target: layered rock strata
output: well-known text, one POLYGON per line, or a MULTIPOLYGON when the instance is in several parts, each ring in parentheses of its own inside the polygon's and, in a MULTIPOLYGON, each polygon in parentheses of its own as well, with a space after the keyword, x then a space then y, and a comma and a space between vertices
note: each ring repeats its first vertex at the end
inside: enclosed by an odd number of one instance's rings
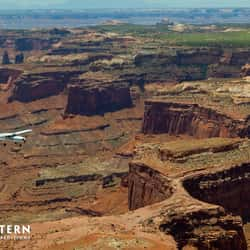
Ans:
POLYGON ((248 76, 250 76, 250 64, 247 64, 243 66, 242 69, 242 75, 243 77, 248 76))
POLYGON ((165 79, 172 81, 197 80, 206 79, 210 77, 221 77, 225 78, 234 77, 239 77, 241 74, 241 67, 249 62, 249 58, 250 52, 247 50, 238 49, 227 51, 219 48, 185 49, 176 48, 166 52, 160 53, 138 53, 134 62, 136 69, 145 74, 144 78, 145 82, 153 82, 157 77, 159 81, 165 81, 165 79), (154 67, 154 71, 150 70, 154 67))
POLYGON ((71 79, 79 75, 82 71, 62 71, 58 70, 58 71, 45 72, 37 73, 26 73, 19 77, 15 83, 15 86, 11 95, 9 98, 10 103, 12 101, 29 102, 43 98, 49 97, 61 93, 70 82, 71 79))
POLYGON ((14 43, 15 45, 15 49, 19 51, 23 51, 42 50, 46 50, 50 48, 52 44, 57 42, 59 40, 55 38, 47 39, 45 39, 29 37, 21 37, 23 38, 19 38, 15 39, 14 43))
POLYGON ((221 205, 228 211, 241 216, 245 221, 250 221, 250 197, 247 195, 250 191, 250 163, 245 164, 241 164, 237 166, 232 167, 231 169, 215 173, 213 173, 201 176, 197 176, 191 179, 187 179, 184 183, 185 188, 189 191, 192 196, 200 200, 211 203, 221 205))
POLYGON ((89 116, 99 114, 103 114, 107 112, 111 112, 126 108, 132 107, 132 99, 130 93, 130 89, 128 84, 122 80, 116 79, 97 78, 86 78, 80 83, 69 87, 68 101, 65 113, 70 114, 88 115, 89 116))
POLYGON ((172 135, 177 135, 184 134, 200 138, 219 137, 235 137, 239 136, 243 137, 249 135, 249 129, 247 121, 236 120, 209 108, 202 107, 197 104, 193 104, 173 103, 165 101, 145 101, 145 110, 142 131, 147 134, 153 134, 168 133, 172 135))
POLYGON ((246 146, 245 142, 240 143, 226 139, 220 142, 221 138, 192 141, 191 144, 192 149, 186 154, 184 153, 189 146, 183 146, 183 141, 175 142, 172 146, 165 144, 169 149, 166 154, 161 150, 164 145, 158 144, 152 144, 144 145, 141 149, 137 150, 137 159, 131 163, 129 177, 129 199, 130 209, 142 207, 146 204, 152 204, 151 193, 154 197, 154 203, 161 202, 154 205, 156 210, 152 209, 152 216, 145 221, 145 226, 158 227, 160 231, 164 232, 173 236, 177 243, 179 250, 186 246, 193 247, 199 249, 221 249, 226 250, 247 249, 246 240, 244 236, 241 215, 245 220, 249 219, 249 200, 244 198, 249 191, 249 163, 235 164, 231 162, 222 170, 222 163, 212 167, 212 163, 205 164, 194 170, 197 162, 203 162, 208 157, 214 157, 217 163, 220 158, 228 154, 228 158, 232 153, 236 156, 233 161, 237 162, 236 157, 241 155, 241 151, 246 154, 249 150, 246 146), (166 192, 162 195, 164 187, 164 179, 166 185, 171 192, 166 192), (173 151, 170 154, 176 158, 169 157, 169 151, 173 151), (204 152, 195 151, 204 148, 204 152), (181 159, 181 163, 178 163, 177 157, 181 159), (138 179, 138 174, 134 173, 140 173, 140 179, 138 179), (153 190, 146 187, 153 186, 153 190), (161 186, 158 180, 162 180, 161 186), (146 185, 141 185, 141 183, 146 183, 146 185))
POLYGON ((22 72, 22 71, 14 69, 4 68, 0 68, 0 84, 5 84, 13 82, 19 77, 22 72))
POLYGON ((173 192, 173 188, 170 184, 170 180, 162 175, 157 171, 145 165, 136 164, 131 164, 130 167, 128 179, 129 195, 129 209, 134 210, 138 208, 153 204, 157 202, 161 201, 170 197, 173 192))

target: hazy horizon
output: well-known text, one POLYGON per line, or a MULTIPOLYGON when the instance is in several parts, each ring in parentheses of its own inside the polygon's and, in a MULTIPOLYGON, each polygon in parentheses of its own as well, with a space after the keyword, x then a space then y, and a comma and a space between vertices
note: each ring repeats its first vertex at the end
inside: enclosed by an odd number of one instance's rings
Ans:
POLYGON ((1 7, 0 12, 11 11, 59 11, 72 11, 76 12, 87 11, 98 11, 105 10, 103 11, 114 10, 131 10, 135 11, 146 10, 150 11, 159 10, 166 10, 164 11, 171 10, 178 10, 207 9, 219 9, 224 10, 243 9, 250 9, 250 5, 249 7, 181 7, 170 7, 166 8, 162 7, 150 7, 132 8, 128 7, 126 8, 110 7, 103 8, 105 7, 95 8, 90 8, 92 7, 86 8, 54 8, 50 7, 46 8, 36 8, 32 7, 28 8, 5 8, 7 9, 2 8, 1 7))
POLYGON ((224 0, 220 1, 214 0, 207 1, 205 2, 201 0, 192 0, 183 3, 183 0, 169 1, 171 0, 128 0, 124 1, 114 0, 105 1, 95 0, 85 0, 84 2, 81 0, 45 0, 41 1, 35 0, 18 0, 20 1, 12 0, 7 1, 5 0, 0 0, 0 4, 2 5, 1 10, 15 10, 38 9, 67 9, 71 10, 98 9, 126 9, 130 8, 134 9, 161 8, 169 9, 174 8, 207 8, 250 8, 250 0, 239 0, 236 4, 235 0, 224 0))

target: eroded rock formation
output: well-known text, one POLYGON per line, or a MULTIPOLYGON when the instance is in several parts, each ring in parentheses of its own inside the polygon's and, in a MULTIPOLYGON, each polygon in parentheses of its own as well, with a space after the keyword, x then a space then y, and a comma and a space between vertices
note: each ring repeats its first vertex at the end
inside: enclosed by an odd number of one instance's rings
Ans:
POLYGON ((229 51, 218 48, 214 48, 180 49, 176 48, 164 53, 158 54, 157 53, 147 54, 139 53, 135 58, 135 65, 137 69, 139 69, 146 74, 145 78, 146 82, 154 81, 158 74, 158 81, 167 80, 172 81, 197 80, 205 79, 209 77, 222 77, 226 78, 233 77, 239 77, 241 73, 241 67, 249 62, 249 56, 250 52, 247 50, 243 50, 237 49, 229 51), (153 67, 155 72, 150 71, 153 67))
POLYGON ((13 82, 19 77, 22 72, 23 71, 13 69, 5 68, 0 68, 0 84, 5 84, 13 82))
POLYGON ((132 106, 132 99, 130 93, 130 89, 128 84, 118 79, 108 79, 101 77, 101 79, 94 76, 94 78, 88 78, 88 76, 84 76, 84 80, 80 84, 74 85, 69 87, 68 101, 65 113, 69 114, 90 115, 103 114, 107 112, 111 112, 125 108, 128 108, 132 106))
POLYGON ((250 199, 249 195, 250 189, 250 163, 245 163, 227 170, 215 173, 208 174, 203 176, 198 176, 191 179, 186 180, 184 183, 185 188, 189 191, 192 196, 200 200, 211 203, 220 205, 228 211, 241 216, 245 221, 250 221, 250 199))
POLYGON ((13 90, 12 94, 9 99, 10 102, 16 100, 22 102, 30 102, 38 99, 45 98, 50 96, 57 95, 63 91, 72 78, 80 74, 82 71, 52 71, 50 72, 32 73, 28 73, 24 74, 15 82, 15 86, 13 90))
POLYGON ((170 184, 170 180, 159 172, 145 165, 141 164, 134 164, 136 163, 130 165, 128 180, 129 194, 129 210, 133 210, 149 205, 159 202, 170 197, 173 192, 173 188, 170 184))
POLYGON ((57 41, 57 39, 46 39, 27 37, 23 37, 25 38, 19 38, 15 40, 15 49, 19 51, 23 51, 40 50, 44 50, 49 49, 51 45, 57 41))
MULTIPOLYGON (((246 241, 243 232, 243 222, 249 221, 249 179, 249 140, 237 138, 249 136, 249 82, 242 80, 213 80, 190 82, 209 77, 238 77, 242 66, 249 62, 249 51, 237 49, 205 48, 201 49, 160 47, 163 52, 158 52, 159 44, 145 44, 143 39, 79 30, 70 33, 53 30, 50 35, 69 37, 60 41, 41 36, 40 40, 30 38, 24 34, 22 40, 0 38, 0 43, 9 48, 16 48, 25 51, 25 64, 10 66, 23 69, 25 73, 21 76, 15 72, 3 72, 3 83, 12 81, 14 87, 1 92, 1 107, 0 126, 5 131, 14 131, 30 127, 34 129, 23 148, 5 146, 0 164, 4 170, 11 166, 12 171, 2 171, 0 178, 2 220, 7 217, 9 221, 28 222, 60 219, 60 229, 47 230, 39 224, 32 226, 35 235, 26 247, 41 246, 41 240, 54 247, 60 233, 74 235, 70 228, 66 233, 65 226, 75 228, 75 221, 81 224, 77 230, 83 243, 88 243, 85 237, 94 232, 100 249, 106 236, 107 244, 120 242, 118 237, 129 239, 131 245, 121 245, 153 249, 181 249, 187 247, 209 250, 246 250, 246 241), (144 97, 153 95, 156 100, 146 101, 143 129, 144 134, 140 134, 144 97), (99 218, 69 218, 66 223, 63 218, 80 215, 94 216, 99 218), (134 107, 130 109, 132 101, 130 92, 134 88, 134 107), (189 82, 175 85, 165 83, 189 80, 189 82), (214 137, 206 140, 191 140, 190 136, 201 138, 214 137), (11 89, 10 103, 4 103, 11 89), (126 149, 123 154, 117 150, 121 145, 126 149), (132 156, 136 157, 130 164, 128 175, 128 162, 132 156), (30 50, 41 50, 51 48, 48 52, 42 51, 26 52, 30 50), (151 143, 141 145, 143 140, 151 143), (238 137, 230 140, 224 137, 238 137), (127 213, 128 204, 131 211, 127 213)), ((243 75, 248 76, 248 71, 243 69, 243 75)), ((49 228, 58 222, 49 222, 49 228)))
POLYGON ((247 123, 239 120, 235 120, 223 114, 217 112, 211 109, 202 107, 196 104, 171 103, 166 101, 153 101, 145 101, 145 109, 143 126, 142 131, 148 134, 153 133, 157 134, 162 133, 168 133, 174 135, 186 134, 200 138, 219 137, 227 137, 248 136, 248 127, 247 123))
POLYGON ((243 78, 245 76, 250 76, 250 64, 247 64, 243 66, 242 69, 242 74, 243 78))
POLYGON ((130 209, 153 203, 160 202, 152 211, 152 217, 145 220, 145 226, 157 227, 167 234, 171 234, 177 242, 179 250, 186 246, 192 246, 198 249, 218 249, 229 250, 247 249, 246 241, 243 230, 241 217, 236 215, 241 215, 245 220, 249 220, 249 199, 245 197, 249 192, 249 163, 240 165, 236 165, 232 162, 237 162, 237 154, 239 158, 243 154, 248 154, 249 149, 245 142, 242 142, 228 139, 222 140, 218 138, 214 139, 197 140, 190 143, 190 153, 185 153, 189 146, 183 144, 182 140, 164 145, 169 149, 163 153, 161 149, 165 146, 161 144, 150 144, 141 146, 137 151, 136 160, 131 163, 129 177, 129 199, 130 209), (224 170, 221 169, 223 163, 218 164, 217 166, 211 167, 213 163, 205 163, 194 171, 196 165, 195 161, 202 162, 209 157, 213 157, 217 163, 221 159, 225 160, 225 152, 229 157, 233 153, 236 157, 230 163, 224 166, 224 170), (198 152, 201 148, 203 152, 198 152), (200 202, 202 200, 209 203, 200 202), (164 158, 161 154, 165 154, 164 158), (175 154, 175 158, 171 157, 175 154))

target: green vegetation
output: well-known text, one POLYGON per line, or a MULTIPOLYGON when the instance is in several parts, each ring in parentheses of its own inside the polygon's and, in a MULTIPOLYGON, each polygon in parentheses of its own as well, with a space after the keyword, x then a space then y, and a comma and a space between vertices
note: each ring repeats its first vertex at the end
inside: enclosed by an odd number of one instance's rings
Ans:
MULTIPOLYGON (((157 32, 157 26, 147 25, 128 24, 121 24, 117 25, 101 25, 94 27, 95 30, 101 32, 114 32, 125 35, 128 34, 138 35, 140 36, 144 34, 145 35, 149 35, 153 33, 157 32)), ((165 28, 165 31, 167 31, 167 28, 165 28)))
POLYGON ((175 45, 179 45, 195 47, 215 47, 219 46, 224 47, 250 47, 250 29, 249 32, 244 31, 232 32, 219 32, 211 33, 213 32, 205 33, 175 33, 163 34, 158 37, 165 40, 170 44, 175 45))
POLYGON ((183 32, 176 32, 169 30, 167 26, 161 25, 157 25, 153 26, 149 25, 120 24, 121 25, 103 25, 95 27, 96 30, 102 32, 114 32, 118 33, 122 35, 130 35, 134 36, 150 38, 156 40, 162 40, 158 41, 167 45, 187 46, 196 47, 218 47, 216 46, 225 47, 250 47, 250 27, 246 29, 237 31, 225 31, 225 29, 218 29, 214 31, 199 32, 197 28, 193 28, 192 30, 188 30, 183 32))

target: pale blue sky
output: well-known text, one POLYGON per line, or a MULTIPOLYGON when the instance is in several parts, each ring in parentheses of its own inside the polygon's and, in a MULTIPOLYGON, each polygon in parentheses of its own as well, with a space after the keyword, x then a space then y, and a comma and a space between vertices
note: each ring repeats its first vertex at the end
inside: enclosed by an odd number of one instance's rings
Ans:
POLYGON ((0 0, 0 9, 17 9, 52 8, 60 8, 69 9, 76 8, 74 9, 97 8, 181 8, 218 7, 224 8, 227 7, 250 7, 250 0, 187 0, 189 1, 181 0, 0 0))

